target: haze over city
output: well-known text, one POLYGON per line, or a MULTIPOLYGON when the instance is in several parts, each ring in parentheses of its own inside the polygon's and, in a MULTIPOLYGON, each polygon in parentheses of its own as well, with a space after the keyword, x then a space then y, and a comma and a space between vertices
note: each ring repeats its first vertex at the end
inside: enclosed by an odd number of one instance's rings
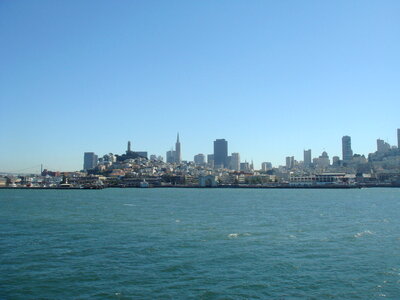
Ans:
POLYGON ((379 137, 392 145, 397 145, 396 129, 400 127, 399 119, 400 71, 400 1, 340 1, 330 2, 208 1, 202 2, 168 1, 100 1, 70 2, 38 1, 32 2, 2 1, 0 5, 0 37, 5 47, 0 47, 0 123, 2 127, 0 138, 0 171, 38 170, 37 165, 44 164, 48 169, 69 171, 82 169, 83 153, 92 151, 102 155, 110 152, 120 154, 126 150, 126 141, 131 140, 133 149, 164 156, 175 145, 176 133, 180 133, 183 160, 192 160, 197 153, 213 153, 213 140, 225 138, 229 143, 229 152, 239 152, 242 160, 253 161, 258 168, 265 161, 284 166, 287 155, 302 161, 304 149, 311 149, 314 157, 326 150, 330 157, 342 155, 342 136, 351 135, 353 153, 366 154, 376 151, 376 141, 379 137))

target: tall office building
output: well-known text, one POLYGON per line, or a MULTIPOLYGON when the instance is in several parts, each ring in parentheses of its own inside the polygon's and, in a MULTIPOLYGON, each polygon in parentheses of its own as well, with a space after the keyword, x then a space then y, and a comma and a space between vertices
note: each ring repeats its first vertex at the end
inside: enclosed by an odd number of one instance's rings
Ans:
POLYGON ((177 135, 177 140, 175 146, 175 162, 179 164, 182 160, 181 155, 181 145, 179 139, 179 132, 177 135))
POLYGON ((347 161, 351 161, 353 157, 353 152, 351 148, 351 137, 349 136, 343 136, 342 139, 342 160, 346 162, 347 161))
POLYGON ((333 156, 332 161, 332 165, 335 166, 339 166, 340 164, 340 157, 338 156, 333 156))
POLYGON ((84 155, 84 162, 83 169, 86 170, 94 169, 97 165, 98 161, 98 156, 93 152, 85 152, 84 155))
POLYGON ((167 151, 166 154, 166 162, 169 163, 175 163, 175 151, 171 150, 169 151, 167 151))
POLYGON ((391 147, 390 144, 386 143, 384 140, 378 139, 377 140, 377 152, 383 153, 389 151, 391 147))
POLYGON ((265 172, 272 169, 272 163, 270 162, 262 162, 261 166, 261 170, 265 172))
POLYGON ((218 139, 214 141, 214 166, 218 168, 223 167, 229 167, 227 166, 228 148, 228 142, 224 139, 218 139))
POLYGON ((398 149, 400 149, 400 129, 397 129, 397 135, 398 145, 398 149))
POLYGON ((250 172, 250 164, 247 162, 243 162, 245 163, 240 163, 240 171, 246 172, 250 172))
POLYGON ((232 153, 231 155, 230 164, 230 168, 231 170, 240 171, 240 154, 238 153, 232 153))
POLYGON ((203 154, 198 154, 194 156, 194 163, 197 165, 204 165, 205 163, 205 155, 203 154))
POLYGON ((317 160, 317 167, 320 168, 326 168, 330 166, 330 160, 328 155, 326 151, 325 150, 317 160))
POLYGON ((177 135, 177 140, 175 144, 175 150, 173 150, 167 151, 166 156, 166 162, 169 163, 175 163, 179 164, 182 162, 181 151, 181 146, 179 138, 179 132, 177 135))
POLYGON ((214 166, 214 155, 212 154, 208 154, 207 157, 207 163, 209 167, 213 168, 214 166))
POLYGON ((288 169, 292 169, 294 166, 294 156, 288 157, 290 156, 286 157, 286 168, 288 169))
POLYGON ((307 150, 304 150, 304 167, 310 167, 312 162, 311 153, 311 149, 307 150))

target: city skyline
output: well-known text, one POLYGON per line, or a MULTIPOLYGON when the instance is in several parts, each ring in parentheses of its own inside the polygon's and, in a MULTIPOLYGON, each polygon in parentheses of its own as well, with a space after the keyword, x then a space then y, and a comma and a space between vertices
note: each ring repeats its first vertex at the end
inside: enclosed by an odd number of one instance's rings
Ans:
MULTIPOLYGON (((240 153, 234 151, 229 156, 228 146, 229 142, 224 139, 216 139, 213 143, 213 153, 209 154, 199 153, 194 155, 192 159, 184 160, 181 156, 181 145, 178 132, 177 139, 175 145, 175 150, 172 149, 166 152, 165 158, 156 154, 149 155, 147 151, 143 152, 139 151, 136 153, 143 153, 142 157, 160 159, 168 163, 179 164, 182 162, 192 162, 200 165, 211 164, 214 169, 223 168, 240 171, 242 163, 248 164, 256 169, 263 170, 267 164, 271 164, 271 167, 286 167, 286 169, 292 169, 296 163, 302 163, 303 167, 307 168, 312 166, 317 167, 319 166, 325 168, 332 164, 333 166, 341 161, 345 163, 353 161, 353 155, 363 156, 368 160, 369 154, 386 152, 393 148, 397 149, 400 142, 400 127, 397 131, 397 145, 391 145, 383 140, 378 138, 376 141, 376 150, 369 153, 354 153, 351 144, 351 137, 346 135, 342 137, 341 142, 342 151, 341 156, 337 155, 329 156, 325 150, 319 155, 312 156, 312 149, 303 150, 303 159, 298 159, 294 156, 286 156, 284 164, 275 165, 270 162, 262 161, 259 168, 254 166, 253 160, 249 161, 240 159, 240 153), (210 157, 212 161, 210 164, 210 157)), ((92 152, 84 152, 84 170, 86 170, 85 165, 87 165, 87 155, 91 155, 89 160, 93 161, 92 156, 98 157, 92 152)), ((130 152, 134 153, 136 151, 131 151, 131 142, 128 141, 127 153, 130 152)), ((113 154, 119 156, 116 152, 113 154)))
POLYGON ((358 2, 338 1, 334 3, 306 2, 222 1, 197 3, 178 1, 173 4, 159 1, 154 3, 88 1, 83 3, 42 1, 25 3, 12 1, 0 3, 0 37, 6 46, 0 48, 0 122, 2 130, 0 137, 0 172, 25 170, 42 164, 49 169, 71 171, 81 169, 83 152, 108 153, 124 153, 127 140, 133 141, 133 148, 164 156, 178 130, 181 138, 183 160, 193 160, 194 154, 213 154, 213 141, 218 138, 226 138, 232 151, 240 153, 241 161, 253 161, 258 169, 263 161, 284 166, 287 155, 301 161, 304 150, 311 149, 314 158, 326 151, 331 157, 342 156, 341 138, 346 135, 351 136, 352 152, 366 155, 376 150, 376 140, 381 139, 392 145, 397 145, 395 129, 400 127, 398 119, 400 88, 397 81, 400 77, 400 22, 398 15, 399 1, 368 1, 358 2))
MULTIPOLYGON (((216 143, 221 142, 226 143, 226 149, 222 151, 226 154, 224 166, 232 167, 228 161, 232 156, 229 155, 228 146, 229 142, 225 139, 216 139, 213 143, 213 149, 210 153, 206 152, 198 152, 190 158, 190 155, 186 155, 182 159, 181 145, 179 137, 179 133, 177 133, 177 139, 174 148, 179 150, 178 155, 176 150, 171 150, 167 151, 165 156, 160 153, 156 153, 149 151, 139 151, 132 148, 130 139, 127 143, 126 151, 115 152, 107 151, 109 152, 87 151, 84 152, 83 169, 82 167, 71 170, 56 170, 59 171, 75 171, 88 169, 84 165, 95 165, 94 160, 108 154, 120 155, 124 156, 123 152, 130 153, 137 153, 149 159, 151 155, 160 158, 167 162, 174 163, 179 163, 183 161, 194 162, 197 155, 204 155, 204 161, 207 162, 207 157, 211 155, 214 157, 216 149, 216 143), (169 162, 168 159, 169 151, 172 156, 169 162)), ((324 155, 329 154, 329 159, 333 162, 332 158, 337 157, 344 161, 348 161, 352 154, 363 155, 368 159, 368 154, 396 147, 397 149, 400 142, 400 127, 396 131, 396 142, 391 144, 379 138, 375 139, 375 149, 367 153, 358 153, 357 151, 353 151, 351 136, 346 135, 341 137, 340 144, 341 151, 340 154, 331 154, 324 149, 321 153, 324 155), (350 155, 349 153, 345 159, 345 153, 350 148, 350 155)), ((307 166, 309 162, 318 157, 321 154, 312 150, 314 149, 303 149, 301 155, 295 156, 297 155, 282 156, 280 164, 268 159, 261 160, 259 164, 254 164, 256 169, 262 169, 262 165, 267 162, 272 163, 273 167, 285 166, 288 167, 288 160, 290 157, 290 161, 289 165, 292 167, 295 161, 298 162, 305 162, 307 166)), ((43 168, 43 163, 27 168, 19 170, 0 170, 0 172, 6 173, 8 172, 12 173, 30 169, 35 170, 39 168, 43 168)), ((248 163, 253 162, 253 159, 243 158, 245 159, 238 158, 239 163, 247 162, 248 163)), ((241 157, 242 153, 235 150, 231 155, 237 155, 241 157)), ((45 165, 46 169, 55 169, 45 165)), ((80 159, 80 165, 82 165, 82 156, 80 159)))
MULTIPOLYGON (((205 153, 198 153, 191 159, 182 159, 181 146, 178 132, 174 150, 172 149, 166 152, 165 160, 164 157, 156 154, 147 155, 148 152, 137 152, 140 153, 146 153, 145 157, 149 159, 152 157, 163 160, 169 163, 179 164, 182 162, 193 162, 201 165, 206 164, 210 165, 210 158, 211 156, 213 168, 225 168, 233 170, 240 170, 240 163, 250 163, 247 159, 241 161, 239 152, 233 152, 229 156, 228 146, 229 142, 224 139, 216 139, 213 143, 213 152, 209 154, 205 153)), ((341 143, 342 150, 341 155, 334 155, 330 158, 328 154, 325 150, 320 155, 312 156, 312 149, 303 150, 303 159, 298 159, 294 156, 285 156, 285 164, 272 164, 273 167, 285 167, 289 169, 293 168, 295 163, 302 162, 306 168, 314 164, 321 165, 325 167, 336 163, 340 160, 346 163, 353 160, 353 155, 360 155, 368 159, 368 155, 377 152, 385 152, 393 148, 397 148, 400 143, 400 128, 397 129, 397 144, 392 145, 379 138, 376 141, 376 149, 368 153, 354 153, 351 144, 351 136, 346 135, 342 136, 341 143)), ((272 163, 264 161, 260 163, 260 168, 256 167, 255 169, 264 169, 265 165, 272 163)), ((131 143, 129 140, 127 153, 131 151, 131 143)), ((86 164, 86 156, 89 152, 85 152, 84 165, 86 164)), ((252 159, 250 165, 254 166, 252 159)), ((91 151, 90 154, 95 155, 91 151)))

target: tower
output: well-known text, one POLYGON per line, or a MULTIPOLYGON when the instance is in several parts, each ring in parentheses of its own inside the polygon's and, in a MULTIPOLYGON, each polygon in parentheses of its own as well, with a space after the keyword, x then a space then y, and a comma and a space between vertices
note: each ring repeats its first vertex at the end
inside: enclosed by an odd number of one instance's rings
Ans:
POLYGON ((397 130, 397 135, 398 145, 398 149, 400 149, 400 128, 398 129, 397 130))
POLYGON ((182 159, 181 158, 181 145, 179 139, 179 132, 177 135, 177 140, 175 146, 175 162, 177 163, 181 163, 182 159))
POLYGON ((240 169, 240 154, 238 153, 232 153, 231 156, 230 169, 232 170, 239 171, 240 169))
POLYGON ((131 143, 132 142, 128 141, 127 148, 127 153, 131 152, 131 143))
POLYGON ((228 142, 224 139, 218 139, 214 141, 214 166, 217 167, 227 167, 228 147, 228 142))
POLYGON ((309 166, 310 168, 312 160, 311 157, 311 149, 307 150, 304 150, 304 160, 303 158, 304 163, 304 167, 308 168, 309 166))
POLYGON ((343 136, 342 139, 342 160, 345 161, 351 161, 353 156, 353 152, 351 148, 351 137, 349 136, 343 136))
POLYGON ((83 169, 86 170, 94 169, 97 165, 98 161, 98 156, 93 152, 85 152, 84 155, 84 164, 83 169))

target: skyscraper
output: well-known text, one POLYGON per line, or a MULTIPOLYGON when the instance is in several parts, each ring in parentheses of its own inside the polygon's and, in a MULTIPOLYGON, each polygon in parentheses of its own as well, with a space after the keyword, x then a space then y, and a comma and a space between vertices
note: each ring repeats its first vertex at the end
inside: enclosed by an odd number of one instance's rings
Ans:
POLYGON ((227 166, 228 148, 228 142, 224 139, 218 139, 214 141, 214 166, 218 168, 221 167, 229 167, 227 166))
POLYGON ((391 147, 390 144, 386 143, 384 140, 378 139, 377 140, 377 152, 383 153, 389 151, 391 147))
POLYGON ((166 154, 166 162, 169 163, 174 163, 175 161, 175 151, 171 150, 169 151, 167 151, 166 154))
POLYGON ((351 148, 351 137, 349 136, 343 136, 342 139, 342 160, 345 161, 351 161, 353 156, 353 152, 351 148))
POLYGON ((207 157, 207 163, 209 167, 213 168, 214 166, 214 155, 212 154, 208 154, 207 157))
POLYGON ((203 154, 198 154, 194 156, 194 163, 197 165, 204 165, 205 163, 205 155, 203 154))
POLYGON ((265 172, 271 169, 272 169, 272 163, 270 162, 263 162, 261 166, 261 170, 265 172))
POLYGON ((85 152, 84 155, 84 162, 83 169, 86 170, 94 169, 97 165, 98 160, 98 156, 93 152, 85 152))
POLYGON ((286 168, 288 169, 292 169, 294 166, 294 156, 288 157, 290 156, 286 157, 286 168))
POLYGON ((181 155, 181 145, 179 139, 179 132, 177 135, 177 140, 175 146, 175 163, 181 163, 182 160, 181 155))
POLYGON ((397 133, 398 145, 398 149, 400 149, 400 129, 397 129, 397 133))
POLYGON ((311 149, 307 150, 304 150, 304 160, 303 158, 304 163, 304 167, 310 167, 312 161, 311 154, 311 149))
POLYGON ((230 168, 231 170, 240 171, 240 154, 238 153, 232 153, 231 156, 230 164, 230 168))

